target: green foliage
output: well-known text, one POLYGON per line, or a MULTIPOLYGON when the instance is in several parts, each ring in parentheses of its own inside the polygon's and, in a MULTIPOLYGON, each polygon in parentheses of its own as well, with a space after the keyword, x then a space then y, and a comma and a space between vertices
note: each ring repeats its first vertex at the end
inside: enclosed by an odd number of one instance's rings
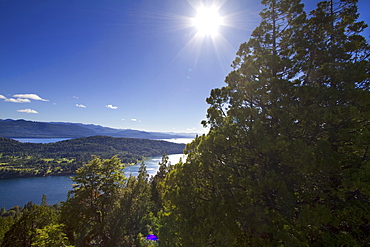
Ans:
POLYGON ((57 213, 53 207, 45 205, 43 206, 33 205, 35 204, 30 204, 25 207, 21 217, 19 217, 7 232, 6 232, 1 246, 5 247, 9 246, 13 247, 22 246, 32 246, 38 238, 38 233, 39 229, 42 229, 48 225, 56 223, 58 219, 57 217, 57 213))
POLYGON ((88 244, 99 244, 106 247, 111 234, 110 227, 114 218, 113 212, 118 202, 118 193, 123 184, 125 178, 122 169, 124 168, 119 159, 115 157, 103 160, 97 157, 76 171, 76 176, 72 179, 76 183, 67 200, 62 207, 62 222, 66 225, 67 237, 78 246, 82 246, 88 244))
POLYGON ((142 241, 138 238, 139 234, 143 234, 147 235, 152 228, 151 223, 151 217, 150 213, 152 209, 151 194, 150 185, 148 179, 148 175, 144 164, 143 162, 140 168, 138 177, 130 176, 126 182, 120 193, 119 205, 116 209, 115 213, 115 221, 113 227, 113 231, 115 234, 111 237, 110 246, 113 246, 119 243, 123 246, 134 246, 142 241))
POLYGON ((154 212, 158 212, 162 210, 163 206, 162 197, 162 195, 164 191, 164 180, 167 175, 173 168, 173 167, 169 161, 168 155, 164 154, 163 153, 161 162, 159 162, 159 166, 157 174, 152 178, 150 182, 151 184, 151 200, 153 201, 154 205, 154 212))
POLYGON ((8 232, 10 230, 13 225, 15 221, 13 217, 9 216, 1 216, 0 219, 0 246, 2 242, 7 231, 8 232))
POLYGON ((356 1, 341 1, 337 4, 327 1, 319 3, 317 8, 307 17, 300 2, 295 0, 265 0, 266 9, 261 13, 262 21, 248 42, 241 45, 233 64, 234 70, 226 78, 227 87, 212 90, 209 99, 208 120, 202 123, 210 127, 209 133, 195 139, 186 149, 188 156, 186 163, 176 165, 165 179, 164 208, 161 221, 163 225, 160 237, 163 246, 189 245, 206 246, 274 246, 278 245, 299 246, 322 245, 329 242, 333 245, 361 246, 369 242, 369 179, 369 160, 368 156, 370 99, 369 88, 369 46, 360 34, 366 25, 358 20, 356 1))
POLYGON ((151 197, 151 191, 145 164, 142 163, 137 177, 130 176, 129 178, 125 178, 122 170, 124 168, 119 159, 115 156, 110 159, 103 160, 96 157, 77 171, 76 175, 73 179, 76 183, 73 190, 65 203, 63 203, 61 216, 62 222, 65 226, 65 231, 69 240, 77 246, 88 246, 92 245, 107 246, 133 246, 139 243, 138 234, 147 234, 151 227, 151 213, 152 208, 151 197))
POLYGON ((71 247, 73 246, 67 245, 68 241, 66 234, 62 232, 62 230, 64 226, 60 224, 50 224, 41 229, 36 229, 36 235, 34 239, 34 241, 31 245, 31 246, 44 247, 51 247, 60 246, 71 247))

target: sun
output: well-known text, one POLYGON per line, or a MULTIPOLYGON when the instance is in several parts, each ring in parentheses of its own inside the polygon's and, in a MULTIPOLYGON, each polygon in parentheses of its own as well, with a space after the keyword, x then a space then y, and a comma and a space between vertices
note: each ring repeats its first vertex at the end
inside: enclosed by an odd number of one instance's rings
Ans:
POLYGON ((197 15, 192 20, 192 25, 197 28, 197 34, 203 37, 205 36, 209 36, 213 37, 219 34, 219 26, 223 25, 223 18, 219 15, 218 10, 217 8, 213 7, 205 7, 203 6, 197 9, 197 15))

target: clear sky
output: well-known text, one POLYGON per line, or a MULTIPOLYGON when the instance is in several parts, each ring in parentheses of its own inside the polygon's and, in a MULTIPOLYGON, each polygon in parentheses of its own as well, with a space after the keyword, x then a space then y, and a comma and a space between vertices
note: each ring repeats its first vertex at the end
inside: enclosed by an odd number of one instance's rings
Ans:
MULTIPOLYGON (((251 32, 260 23, 259 12, 263 7, 258 0, 218 0, 213 1, 187 0, 45 0, 0 0, 0 119, 23 119, 35 121, 70 122, 93 124, 117 128, 172 132, 205 132, 200 122, 205 119, 208 106, 205 101, 211 89, 224 86, 224 78, 231 70, 230 65, 240 44, 248 40, 251 32), (201 4, 205 6, 213 6, 222 18, 211 20, 220 24, 214 34, 200 34, 201 28, 198 22, 201 4)), ((360 20, 369 19, 370 0, 359 0, 360 20)), ((319 1, 305 0, 311 4, 319 1)))

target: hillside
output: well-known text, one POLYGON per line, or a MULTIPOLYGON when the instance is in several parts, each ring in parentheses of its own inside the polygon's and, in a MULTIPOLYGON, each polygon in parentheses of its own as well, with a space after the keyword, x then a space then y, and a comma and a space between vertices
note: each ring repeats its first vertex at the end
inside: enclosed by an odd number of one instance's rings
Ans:
POLYGON ((150 132, 128 129, 117 129, 90 124, 56 122, 38 122, 23 120, 14 120, 10 119, 2 120, 0 118, 0 137, 13 138, 76 138, 94 136, 99 135, 115 137, 135 138, 146 139, 159 139, 182 138, 194 138, 196 134, 192 133, 172 133, 150 132))
POLYGON ((95 135, 94 131, 84 127, 75 125, 58 124, 54 124, 39 122, 35 122, 23 120, 0 120, 0 137, 17 138, 23 137, 36 138, 57 138, 55 137, 67 138, 82 137, 95 135))
POLYGON ((93 136, 61 141, 62 142, 44 144, 38 143, 22 143, 9 138, 0 137, 0 163, 2 164, 0 168, 0 178, 8 178, 30 176, 59 175, 71 174, 78 168, 92 159, 93 156, 98 156, 105 159, 117 155, 123 163, 129 164, 138 162, 144 157, 149 157, 161 155, 164 153, 168 154, 183 153, 185 146, 184 144, 178 144, 164 141, 128 138, 117 138, 105 136, 93 136))

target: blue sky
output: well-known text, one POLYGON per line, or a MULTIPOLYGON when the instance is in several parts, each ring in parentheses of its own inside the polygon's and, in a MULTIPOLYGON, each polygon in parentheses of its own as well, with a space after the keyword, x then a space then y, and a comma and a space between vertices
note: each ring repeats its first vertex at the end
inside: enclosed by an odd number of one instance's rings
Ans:
MULTIPOLYGON (((261 22, 258 13, 263 7, 258 0, 218 0, 213 1, 185 0, 91 0, 87 1, 81 0, 66 1, 58 0, 0 0, 0 119, 23 119, 37 121, 76 122, 117 128, 172 132, 194 132, 201 133, 205 131, 200 123, 206 116, 207 105, 205 100, 209 95, 211 89, 224 86, 224 78, 231 70, 230 65, 240 44, 248 40, 251 32, 261 22), (223 25, 219 27, 219 34, 215 37, 197 37, 197 27, 192 26, 192 19, 196 16, 197 8, 202 4, 219 6, 218 12, 223 18, 223 25)), ((360 19, 365 19, 369 16, 370 0, 359 0, 359 9, 362 14, 360 19)))

